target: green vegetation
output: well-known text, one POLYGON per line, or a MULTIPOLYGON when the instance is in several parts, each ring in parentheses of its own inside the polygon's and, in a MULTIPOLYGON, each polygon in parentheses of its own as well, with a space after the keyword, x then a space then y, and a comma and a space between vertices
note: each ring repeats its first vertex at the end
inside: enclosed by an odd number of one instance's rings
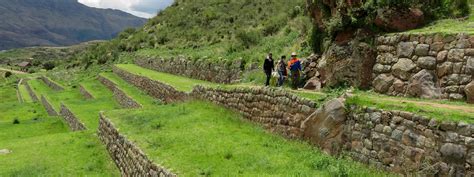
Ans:
POLYGON ((23 99, 23 101, 28 103, 32 102, 32 99, 27 90, 25 85, 21 84, 23 85, 20 85, 18 91, 19 89, 19 92, 21 95, 23 99))
POLYGON ((0 149, 6 149, 12 153, 0 155, 0 176, 68 176, 72 174, 79 176, 119 176, 118 171, 106 152, 105 149, 95 136, 95 131, 76 133, 70 133, 66 124, 58 117, 49 117, 42 106, 38 103, 26 103, 20 104, 17 99, 13 83, 9 83, 0 87, 0 98, 1 102, 0 107, 0 149))
MULTIPOLYGON (((422 33, 435 33, 454 34, 459 33, 474 34, 474 13, 471 13, 467 18, 457 19, 447 19, 435 21, 423 28, 408 31, 405 33, 411 33, 415 34, 422 33)), ((474 12, 474 5, 470 5, 469 7, 471 8, 471 12, 474 12)))
POLYGON ((288 140, 280 136, 265 132, 263 128, 243 120, 238 114, 206 102, 193 101, 184 103, 159 106, 153 109, 134 111, 125 110, 106 112, 106 116, 111 119, 120 131, 140 147, 156 162, 172 170, 182 176, 380 176, 387 175, 364 167, 346 158, 336 159, 324 154, 310 145, 299 141, 288 140))
POLYGON ((361 106, 373 107, 386 110, 394 110, 405 111, 429 117, 435 119, 443 121, 449 120, 459 122, 457 121, 462 121, 468 123, 474 123, 474 106, 463 103, 454 103, 446 101, 442 102, 430 100, 415 99, 403 98, 392 97, 371 93, 357 91, 354 97, 348 99, 346 104, 353 104, 361 106))
POLYGON ((147 77, 154 80, 158 80, 171 86, 175 88, 179 91, 188 92, 192 91, 195 85, 214 86, 218 85, 216 84, 205 81, 187 78, 170 74, 158 72, 151 70, 139 67, 139 66, 131 64, 118 64, 120 65, 115 65, 119 68, 132 73, 135 74, 147 77))
POLYGON ((118 76, 112 73, 101 73, 100 75, 112 81, 113 82, 123 91, 129 96, 139 103, 145 107, 152 106, 152 105, 161 104, 161 102, 150 97, 144 92, 136 87, 133 86, 129 84, 118 76))

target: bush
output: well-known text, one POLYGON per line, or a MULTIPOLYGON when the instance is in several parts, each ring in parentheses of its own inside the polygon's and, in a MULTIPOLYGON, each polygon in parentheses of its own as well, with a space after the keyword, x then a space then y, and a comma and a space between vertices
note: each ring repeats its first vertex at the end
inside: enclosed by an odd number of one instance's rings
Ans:
POLYGON ((247 48, 256 44, 261 40, 262 35, 260 31, 256 29, 252 29, 248 30, 239 30, 236 35, 236 38, 247 48))
POLYGON ((313 52, 319 54, 323 52, 323 46, 325 35, 326 33, 322 30, 320 30, 317 26, 313 26, 313 28, 310 37, 309 42, 313 52))
POLYGON ((51 70, 55 68, 55 63, 51 61, 50 61, 48 62, 47 62, 43 64, 43 68, 47 70, 51 70))
POLYGON ((16 118, 13 120, 13 124, 20 124, 20 122, 18 118, 16 118))
POLYGON ((8 72, 5 72, 4 77, 6 78, 8 78, 13 75, 12 74, 10 71, 6 71, 8 72))

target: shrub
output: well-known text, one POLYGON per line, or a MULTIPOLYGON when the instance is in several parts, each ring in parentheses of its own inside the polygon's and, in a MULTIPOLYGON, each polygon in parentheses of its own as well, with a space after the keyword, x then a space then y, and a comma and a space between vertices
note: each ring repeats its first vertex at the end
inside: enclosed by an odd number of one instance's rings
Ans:
POLYGON ((6 77, 4 78, 8 78, 13 75, 12 74, 10 71, 6 71, 8 72, 5 72, 4 76, 6 77))
POLYGON ((51 61, 50 61, 48 62, 47 62, 43 64, 43 68, 47 70, 51 70, 55 68, 55 63, 51 61))
POLYGON ((13 124, 20 124, 20 122, 18 118, 16 118, 13 120, 13 124))
POLYGON ((325 32, 321 30, 315 25, 316 26, 313 26, 309 41, 311 47, 313 52, 319 54, 323 52, 323 44, 326 32, 325 34, 325 32))

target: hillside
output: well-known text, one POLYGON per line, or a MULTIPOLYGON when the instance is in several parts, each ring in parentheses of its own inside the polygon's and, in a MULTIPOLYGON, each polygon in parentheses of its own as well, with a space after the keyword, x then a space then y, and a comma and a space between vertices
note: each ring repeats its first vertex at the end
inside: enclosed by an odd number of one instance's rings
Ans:
POLYGON ((61 46, 70 45, 92 40, 106 39, 110 39, 114 37, 121 31, 130 27, 137 27, 143 25, 146 20, 118 10, 103 9, 91 8, 77 2, 77 0, 17 0, 13 1, 7 0, 0 0, 0 14, 2 17, 0 20, 0 50, 33 46, 61 46))

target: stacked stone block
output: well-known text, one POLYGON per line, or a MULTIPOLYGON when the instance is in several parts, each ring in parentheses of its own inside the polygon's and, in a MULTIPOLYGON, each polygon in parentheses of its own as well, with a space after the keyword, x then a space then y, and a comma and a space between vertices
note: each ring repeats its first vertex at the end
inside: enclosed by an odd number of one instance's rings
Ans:
POLYGON ((446 121, 442 122, 406 112, 394 111, 386 111, 368 108, 361 108, 356 106, 352 106, 344 128, 345 148, 355 160, 378 167, 378 168, 409 175, 438 176, 470 176, 474 175, 473 167, 474 163, 474 124, 458 123, 446 121))
POLYGON ((219 60, 215 61, 205 60, 198 60, 194 61, 190 59, 187 59, 183 56, 179 56, 180 57, 166 59, 162 58, 152 58, 140 57, 134 61, 139 66, 153 70, 179 75, 196 79, 204 80, 217 83, 234 83, 240 81, 244 63, 241 59, 233 61, 219 60))
POLYGON ((379 37, 376 42, 378 54, 375 65, 373 69, 374 75, 373 87, 376 92, 397 96, 407 96, 429 98, 436 98, 458 100, 474 99, 474 85, 473 80, 474 76, 474 36, 470 36, 465 34, 450 35, 434 34, 425 34, 421 35, 413 34, 396 34, 392 35, 379 37), (469 86, 470 82, 472 86, 469 86))
POLYGON ((41 95, 41 101, 47 112, 49 116, 57 116, 59 115, 50 103, 44 96, 45 95, 41 95))
POLYGON ((80 122, 80 121, 68 107, 62 103, 61 102, 61 107, 60 114, 64 119, 71 129, 73 131, 79 131, 86 130, 86 128, 84 124, 80 122))
POLYGON ((113 92, 114 97, 117 101, 123 108, 127 108, 131 109, 140 108, 143 106, 139 104, 139 103, 129 96, 123 91, 119 88, 118 88, 116 84, 110 80, 102 76, 99 76, 98 79, 101 83, 105 85, 107 88, 113 92))
POLYGON ((177 175, 151 161, 141 149, 132 142, 128 140, 125 136, 119 133, 117 128, 101 113, 100 116, 98 135, 101 140, 105 145, 110 155, 114 161, 121 172, 122 176, 166 177, 173 177, 177 176, 177 175))
POLYGON ((85 99, 94 99, 94 96, 84 87, 82 86, 84 85, 80 85, 79 88, 80 93, 84 96, 85 99))
POLYGON ((34 91, 33 91, 31 87, 28 83, 29 82, 25 82, 25 86, 27 91, 28 91, 28 93, 30 96, 33 102, 39 102, 39 100, 37 96, 34 91))
POLYGON ((50 80, 48 77, 43 76, 39 78, 47 85, 51 88, 56 91, 60 91, 64 90, 64 88, 58 84, 50 80))

